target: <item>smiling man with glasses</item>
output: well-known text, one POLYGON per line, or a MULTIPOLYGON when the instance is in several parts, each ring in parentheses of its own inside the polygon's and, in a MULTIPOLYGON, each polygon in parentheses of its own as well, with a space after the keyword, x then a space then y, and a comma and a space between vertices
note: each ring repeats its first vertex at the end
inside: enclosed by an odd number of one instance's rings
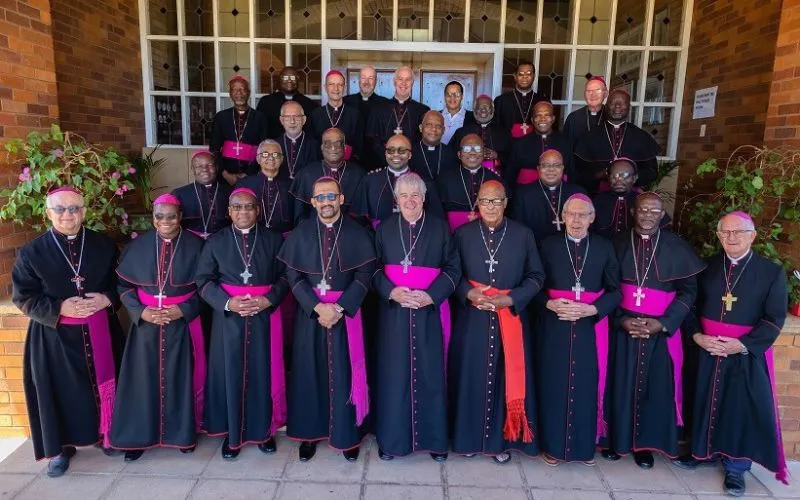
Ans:
POLYGON ((285 132, 277 140, 280 144, 286 163, 285 172, 290 180, 294 179, 301 168, 310 163, 321 159, 321 150, 319 141, 310 133, 305 133, 304 128, 307 118, 301 105, 294 101, 287 101, 281 106, 280 117, 280 122, 285 132))
POLYGON ((227 212, 228 198, 232 190, 231 186, 226 182, 217 182, 216 158, 209 151, 201 150, 193 154, 191 160, 191 166, 194 177, 194 182, 176 189, 172 192, 180 200, 183 211, 183 216, 181 222, 184 228, 205 239, 217 231, 231 224, 227 212))
POLYGON ((258 222, 267 229, 283 234, 291 230, 294 226, 294 198, 290 193, 291 181, 286 173, 285 160, 280 144, 276 140, 267 139, 259 145, 257 158, 260 168, 260 173, 240 180, 235 187, 250 189, 256 196, 256 202, 259 208, 258 222))
POLYGON ((293 101, 300 104, 306 116, 310 116, 315 109, 319 107, 314 101, 299 91, 303 78, 296 68, 287 65, 281 71, 278 77, 278 84, 279 88, 270 94, 264 95, 259 101, 257 108, 267 119, 267 138, 278 139, 284 132, 279 119, 282 105, 286 102, 293 101))
POLYGON ((604 104, 605 100, 608 96, 608 89, 605 80, 602 76, 592 76, 586 81, 584 95, 586 106, 577 109, 568 115, 564 124, 564 132, 573 148, 582 137, 592 130, 601 126, 605 118, 605 108, 604 104))

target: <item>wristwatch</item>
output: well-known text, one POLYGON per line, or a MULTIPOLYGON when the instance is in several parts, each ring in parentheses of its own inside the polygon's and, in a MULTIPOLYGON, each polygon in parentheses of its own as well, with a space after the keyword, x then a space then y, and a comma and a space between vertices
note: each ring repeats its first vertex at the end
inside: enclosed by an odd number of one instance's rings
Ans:
POLYGON ((344 312, 344 308, 339 305, 340 304, 335 303, 334 306, 334 307, 337 312, 338 313, 342 314, 344 312))

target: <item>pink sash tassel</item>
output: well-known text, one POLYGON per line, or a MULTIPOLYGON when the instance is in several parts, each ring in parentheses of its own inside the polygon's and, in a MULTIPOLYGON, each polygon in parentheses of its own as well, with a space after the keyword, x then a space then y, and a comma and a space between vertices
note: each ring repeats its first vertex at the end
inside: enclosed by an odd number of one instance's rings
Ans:
MULTIPOLYGON (((609 335, 609 325, 608 316, 605 316, 595 323, 596 345, 596 351, 598 370, 597 405, 597 416, 596 443, 599 442, 600 438, 608 435, 608 425, 604 413, 604 404, 608 365, 609 335)), ((568 290, 547 289, 546 293, 550 299, 556 299, 563 298, 582 303, 588 304, 592 304, 604 294, 604 291, 597 292, 583 291, 580 300, 575 299, 575 292, 568 290)))
POLYGON ((470 214, 474 214, 476 219, 480 219, 480 213, 477 211, 472 212, 468 211, 447 211, 447 219, 451 232, 453 232, 461 226, 470 222, 470 214))
POLYGON ((539 174, 537 168, 520 168, 516 181, 517 184, 520 185, 530 184, 537 181, 539 178, 539 174))
MULTIPOLYGON (((192 345, 193 357, 194 362, 192 382, 194 398, 195 430, 200 431, 203 425, 204 395, 207 366, 201 320, 199 315, 187 323, 192 345)), ((156 297, 138 287, 137 294, 140 302, 147 307, 158 307, 159 303, 156 297)), ((177 305, 187 301, 197 292, 193 291, 180 296, 170 296, 162 300, 162 306, 177 305)))
MULTIPOLYGON (((622 294, 621 308, 636 313, 652 316, 662 316, 676 296, 676 292, 667 292, 650 288, 641 288, 646 297, 641 301, 641 305, 637 306, 633 295, 636 291, 637 287, 628 283, 622 283, 620 287, 622 294)), ((676 421, 678 426, 683 426, 682 409, 682 371, 683 361, 682 336, 679 328, 675 333, 666 340, 668 351, 673 364, 674 398, 676 413, 676 421)))
POLYGON ((347 144, 345 144, 344 149, 344 153, 343 157, 346 161, 351 159, 353 151, 353 149, 351 145, 347 144))
MULTIPOLYGON (((278 429, 286 423, 287 415, 287 409, 283 345, 283 329, 281 307, 277 307, 269 316, 270 322, 270 367, 272 410, 272 417, 270 435, 275 435, 278 429)), ((272 285, 260 286, 245 286, 220 283, 221 288, 232 297, 248 295, 266 295, 272 289, 272 285)))
MULTIPOLYGON (((357 426, 361 425, 369 412, 369 398, 366 371, 365 353, 363 333, 363 325, 360 310, 357 310, 353 318, 344 315, 345 325, 347 333, 351 370, 351 391, 349 402, 355 406, 357 426)), ((318 288, 313 288, 321 302, 326 304, 335 303, 341 296, 343 292, 339 291, 327 291, 326 295, 320 295, 318 288)))
POLYGON ((500 160, 494 159, 496 160, 487 160, 482 161, 482 166, 488 169, 496 174, 500 175, 500 167, 501 163, 500 160))
MULTIPOLYGON (((775 475, 776 479, 788 485, 788 468, 785 457, 785 453, 782 438, 782 432, 779 412, 775 378, 774 357, 774 347, 772 346, 765 351, 764 356, 767 365, 773 399, 773 403, 776 427, 776 436, 778 451, 778 459, 779 469, 775 475)), ((752 330, 753 326, 724 323, 701 317, 700 321, 703 332, 708 335, 734 338, 738 338, 748 334, 752 330)))
POLYGON ((79 318, 64 316, 59 317, 59 323, 66 325, 87 325, 93 357, 95 377, 98 388, 100 404, 99 433, 103 435, 103 447, 110 448, 110 433, 116 392, 115 369, 109 324, 109 318, 106 309, 102 309, 87 318, 79 318))
POLYGON ((257 146, 235 141, 224 141, 221 151, 223 157, 252 163, 256 159, 257 153, 257 146), (237 148, 238 147, 239 151, 237 154, 237 148))

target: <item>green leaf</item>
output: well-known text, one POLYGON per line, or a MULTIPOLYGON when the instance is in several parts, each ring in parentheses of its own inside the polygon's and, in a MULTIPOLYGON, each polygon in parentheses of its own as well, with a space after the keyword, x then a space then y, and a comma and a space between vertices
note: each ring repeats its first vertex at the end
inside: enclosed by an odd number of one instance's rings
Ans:
POLYGON ((752 186, 756 189, 762 189, 764 185, 763 178, 759 176, 755 176, 751 181, 752 186))

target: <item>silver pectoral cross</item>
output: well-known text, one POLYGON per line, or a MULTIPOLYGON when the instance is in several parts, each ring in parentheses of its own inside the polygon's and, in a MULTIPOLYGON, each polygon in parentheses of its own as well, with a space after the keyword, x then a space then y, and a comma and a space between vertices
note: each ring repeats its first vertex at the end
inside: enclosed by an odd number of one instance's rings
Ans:
POLYGON ((571 289, 575 294, 575 300, 580 300, 582 292, 586 289, 582 287, 580 281, 576 281, 576 283, 571 289))
POLYGON ((237 158, 240 154, 242 149, 243 149, 239 142, 237 142, 235 147, 233 148, 236 153, 237 158))
POLYGON ((393 131, 395 135, 401 135, 403 134, 403 130, 401 126, 398 125, 393 131))
POLYGON ((403 269, 403 273, 406 274, 408 273, 408 269, 412 264, 407 255, 400 263, 402 265, 403 269))
POLYGON ((489 272, 490 274, 494 272, 494 265, 499 264, 499 261, 496 261, 493 256, 490 256, 490 259, 486 260, 485 261, 486 264, 489 264, 489 272))
POLYGON ((325 278, 323 278, 318 284, 316 287, 319 292, 321 296, 325 296, 327 293, 327 291, 331 289, 330 285, 327 282, 325 278))
POLYGON ((561 226, 565 223, 562 221, 557 217, 550 223, 556 226, 558 232, 559 231, 560 233, 561 229, 561 226))
POLYGON ((77 274, 70 280, 70 281, 74 283, 78 292, 81 292, 83 288, 82 283, 86 279, 81 276, 77 274))
POLYGON ((242 273, 240 273, 240 275, 242 279, 244 284, 248 284, 249 279, 253 276, 253 274, 249 272, 249 267, 246 267, 242 273))
POLYGON ((642 305, 641 304, 642 299, 646 297, 646 294, 643 293, 641 287, 637 287, 635 293, 634 291, 633 296, 636 300, 635 299, 635 304, 637 307, 642 305))
POLYGON ((157 300, 158 304, 158 308, 162 308, 163 306, 163 299, 167 298, 167 296, 161 291, 158 292, 160 293, 154 296, 157 300))

